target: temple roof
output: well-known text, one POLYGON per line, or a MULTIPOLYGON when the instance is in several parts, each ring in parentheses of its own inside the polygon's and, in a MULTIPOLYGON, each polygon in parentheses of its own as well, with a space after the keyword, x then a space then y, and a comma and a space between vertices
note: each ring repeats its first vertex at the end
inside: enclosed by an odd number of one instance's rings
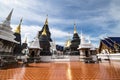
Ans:
POLYGON ((108 37, 112 42, 117 42, 115 43, 120 44, 120 37, 108 37))
POLYGON ((103 44, 104 43, 107 47, 111 48, 115 48, 109 43, 109 40, 108 42, 105 38, 105 40, 101 40, 103 44))
POLYGON ((40 46, 39 40, 37 36, 31 43, 29 47, 29 48, 40 49, 41 49, 40 46))
POLYGON ((85 48, 83 49, 88 48, 90 48, 92 50, 94 48, 95 48, 91 43, 90 38, 87 42, 86 40, 82 33, 81 34, 81 42, 78 49, 80 49, 85 48))
POLYGON ((11 41, 9 42, 20 43, 14 40, 15 38, 15 36, 10 25, 11 18, 13 10, 13 8, 7 17, 3 22, 3 23, 0 24, 0 38, 4 40, 11 41))
POLYGON ((18 42, 13 39, 6 37, 8 36, 0 35, 0 39, 1 39, 11 42, 18 43, 20 42, 18 42))
POLYGON ((110 37, 106 38, 100 41, 103 43, 108 47, 112 49, 116 48, 115 47, 115 45, 116 45, 120 46, 120 37, 110 37))

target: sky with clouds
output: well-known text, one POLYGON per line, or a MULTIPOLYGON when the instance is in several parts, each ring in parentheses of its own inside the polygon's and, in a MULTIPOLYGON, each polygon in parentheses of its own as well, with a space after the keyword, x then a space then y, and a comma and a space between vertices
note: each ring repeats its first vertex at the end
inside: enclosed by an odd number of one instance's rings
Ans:
POLYGON ((91 41, 95 46, 99 46, 99 42, 101 38, 105 38, 107 36, 120 36, 120 4, 120 0, 0 0, 0 21, 2 22, 6 17, 8 15, 12 8, 14 8, 14 12, 13 13, 11 23, 11 27, 13 28, 13 32, 17 25, 18 25, 21 18, 23 18, 22 27, 22 33, 21 31, 22 36, 22 40, 24 41, 24 37, 27 36, 29 41, 32 41, 35 36, 36 36, 38 31, 40 31, 44 24, 46 17, 47 13, 48 14, 48 18, 49 26, 51 32, 51 36, 56 42, 56 44, 64 45, 66 40, 67 40, 69 35, 72 40, 74 26, 74 22, 76 23, 77 29, 78 34, 80 35, 82 29, 83 34, 87 37, 86 38, 90 37, 91 41))

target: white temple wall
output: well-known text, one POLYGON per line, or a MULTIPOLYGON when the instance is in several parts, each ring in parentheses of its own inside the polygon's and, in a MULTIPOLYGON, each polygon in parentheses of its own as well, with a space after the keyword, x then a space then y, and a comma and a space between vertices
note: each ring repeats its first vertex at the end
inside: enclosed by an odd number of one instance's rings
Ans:
POLYGON ((80 61, 80 56, 70 56, 70 61, 80 61))
POLYGON ((112 54, 97 54, 98 58, 100 58, 104 60, 104 59, 108 59, 109 58, 111 60, 120 60, 120 53, 114 53, 112 54))
POLYGON ((48 62, 53 60, 51 56, 39 56, 42 58, 39 60, 43 61, 48 62))
POLYGON ((80 50, 80 55, 85 55, 84 52, 85 54, 84 50, 80 50))

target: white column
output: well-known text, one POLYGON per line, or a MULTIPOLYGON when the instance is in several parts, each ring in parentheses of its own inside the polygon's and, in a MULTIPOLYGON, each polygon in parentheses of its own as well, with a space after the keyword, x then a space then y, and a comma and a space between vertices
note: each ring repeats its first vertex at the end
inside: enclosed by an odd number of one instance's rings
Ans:
POLYGON ((83 59, 85 56, 84 50, 81 49, 80 52, 80 61, 84 61, 84 59, 83 59))

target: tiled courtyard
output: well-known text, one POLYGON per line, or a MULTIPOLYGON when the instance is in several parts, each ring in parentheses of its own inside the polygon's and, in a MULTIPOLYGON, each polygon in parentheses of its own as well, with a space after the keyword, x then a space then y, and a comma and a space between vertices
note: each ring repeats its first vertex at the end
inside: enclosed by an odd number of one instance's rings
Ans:
POLYGON ((44 62, 38 63, 32 63, 28 65, 24 65, 20 63, 21 64, 11 65, 4 68, 0 69, 0 80, 120 80, 120 62, 114 62, 116 61, 112 62, 114 61, 109 62, 105 61, 107 62, 97 63, 92 63, 76 62, 54 62, 42 63, 44 62))

